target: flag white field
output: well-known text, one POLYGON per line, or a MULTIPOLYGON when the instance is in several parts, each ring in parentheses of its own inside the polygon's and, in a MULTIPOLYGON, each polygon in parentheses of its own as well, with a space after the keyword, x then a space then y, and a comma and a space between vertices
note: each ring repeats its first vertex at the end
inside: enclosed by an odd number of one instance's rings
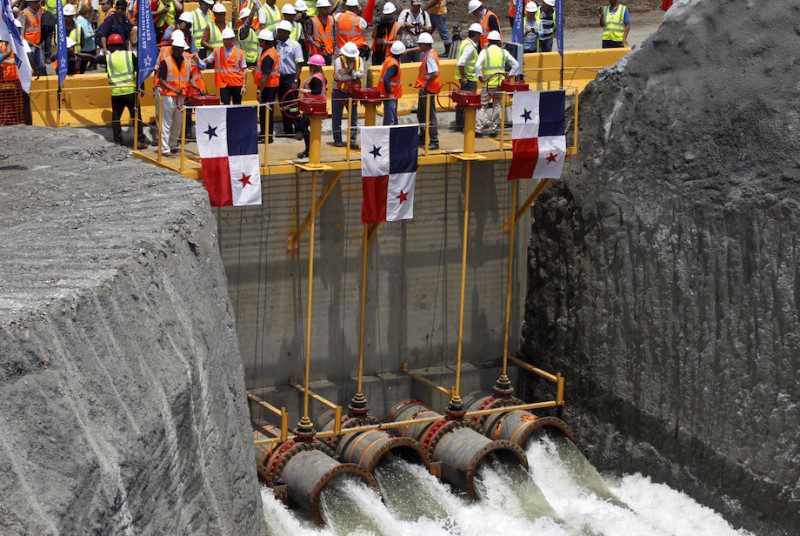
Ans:
POLYGON ((0 0, 0 40, 8 42, 13 50, 20 83, 22 88, 26 93, 30 93, 30 87, 32 76, 32 68, 25 48, 25 44, 20 34, 19 30, 14 23, 14 17, 10 7, 9 0, 0 0))

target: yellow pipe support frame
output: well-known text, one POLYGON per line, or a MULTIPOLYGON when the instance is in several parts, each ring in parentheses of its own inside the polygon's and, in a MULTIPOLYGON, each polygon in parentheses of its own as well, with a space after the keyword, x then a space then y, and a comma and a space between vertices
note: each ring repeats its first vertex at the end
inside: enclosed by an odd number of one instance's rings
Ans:
POLYGON ((515 224, 522 218, 530 207, 542 193, 546 187, 551 181, 551 179, 540 179, 530 196, 526 200, 515 213, 513 219, 515 224))
POLYGON ((453 409, 452 413, 457 413, 461 411, 462 401, 460 395, 460 383, 462 356, 463 332, 463 323, 465 299, 466 269, 469 223, 469 212, 471 169, 471 162, 465 161, 465 189, 463 227, 462 236, 462 247, 461 270, 459 311, 455 383, 450 403, 449 409, 453 409))
POLYGON ((517 358, 513 356, 509 356, 509 360, 521 368, 544 378, 554 383, 558 383, 558 376, 547 372, 542 369, 536 367, 517 358))
POLYGON ((400 372, 408 376, 412 380, 423 384, 430 387, 435 390, 447 396, 452 396, 453 392, 452 389, 448 389, 435 383, 428 379, 414 374, 409 371, 407 362, 404 362, 401 366, 400 372))
MULTIPOLYGON (((311 335, 312 319, 314 251, 316 209, 316 187, 317 171, 311 171, 312 176, 310 202, 311 206, 308 256, 309 254, 308 269, 307 292, 308 293, 307 306, 305 351, 304 383, 305 389, 303 400, 303 414, 297 426, 298 433, 306 438, 314 435, 313 424, 309 417, 309 398, 311 335)), ((319 157, 319 132, 317 132, 316 143, 317 157, 319 157)), ((318 130, 321 125, 318 116, 316 123, 318 130)), ((312 142, 315 140, 312 131, 312 142)), ((315 118, 312 118, 313 127, 315 118)))
POLYGON ((557 380, 557 391, 556 402, 560 405, 564 405, 564 396, 565 380, 560 372, 556 374, 557 380))
POLYGON ((138 118, 139 116, 139 109, 140 103, 138 90, 135 95, 134 112, 134 119, 133 117, 134 127, 133 152, 138 151, 139 124, 138 118))
MULTIPOLYGON (((304 218, 297 229, 293 230, 288 239, 288 251, 297 251, 299 245, 299 241, 302 235, 308 227, 311 220, 311 210, 304 218)), ((340 180, 343 172, 339 171, 332 176, 329 180, 320 196, 317 200, 315 206, 316 213, 318 212, 324 204, 336 185, 340 180)))
MULTIPOLYGON (((338 433, 333 430, 322 431, 314 435, 320 439, 344 435, 349 435, 374 430, 384 430, 403 427, 410 425, 423 425, 445 420, 449 417, 438 415, 440 416, 418 419, 412 419, 401 421, 384 422, 372 425, 365 425, 340 429, 338 433)), ((556 400, 547 401, 508 406, 501 406, 489 409, 467 412, 463 415, 465 419, 519 410, 531 410, 551 408, 559 406, 556 400)), ((297 436, 290 435, 285 439, 265 439, 253 441, 255 445, 260 445, 283 442, 289 439, 293 439, 297 436)))
POLYGON ((476 114, 476 109, 472 108, 463 108, 464 116, 464 142, 463 153, 466 155, 474 155, 475 153, 476 114))
POLYGON ((310 118, 310 127, 309 154, 308 158, 309 166, 319 166, 321 161, 321 128, 322 118, 313 114, 310 118))

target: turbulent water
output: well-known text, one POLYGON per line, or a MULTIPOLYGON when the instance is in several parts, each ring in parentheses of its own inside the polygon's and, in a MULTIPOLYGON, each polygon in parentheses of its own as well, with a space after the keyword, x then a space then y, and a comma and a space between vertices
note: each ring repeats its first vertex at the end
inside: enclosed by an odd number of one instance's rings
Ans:
POLYGON ((377 468, 376 475, 383 497, 359 481, 345 477, 337 479, 322 493, 321 506, 328 525, 323 528, 316 527, 307 517, 287 507, 275 499, 269 489, 263 487, 262 494, 268 527, 273 535, 362 535, 398 536, 459 535, 465 536, 568 535, 637 535, 712 536, 743 535, 748 533, 734 530, 722 517, 683 494, 664 485, 652 483, 649 478, 638 474, 615 478, 603 478, 571 442, 555 438, 543 438, 531 444, 527 452, 531 473, 495 462, 479 469, 476 488, 483 500, 471 503, 431 476, 421 467, 398 459, 377 468))

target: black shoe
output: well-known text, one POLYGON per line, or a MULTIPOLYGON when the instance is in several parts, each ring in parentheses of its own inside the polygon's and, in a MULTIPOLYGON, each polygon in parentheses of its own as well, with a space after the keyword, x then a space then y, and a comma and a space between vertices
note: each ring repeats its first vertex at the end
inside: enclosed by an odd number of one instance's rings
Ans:
POLYGON ((360 150, 360 146, 355 142, 351 142, 351 147, 350 145, 351 150, 360 150))
POLYGON ((264 143, 265 141, 265 136, 263 135, 259 135, 257 140, 259 144, 260 143, 264 143))
POLYGON ((297 154, 297 158, 302 159, 308 158, 309 154, 305 151, 297 154))
POLYGON ((439 150, 439 144, 435 142, 428 144, 428 148, 431 150, 439 150))
POLYGON ((268 143, 270 144, 274 143, 274 136, 272 135, 270 135, 268 139, 268 143))
POLYGON ((295 132, 284 132, 280 134, 276 134, 275 136, 281 138, 295 138, 296 134, 295 132))
POLYGON ((345 145, 342 141, 338 140, 340 141, 334 141, 333 144, 334 147, 345 147, 345 145))

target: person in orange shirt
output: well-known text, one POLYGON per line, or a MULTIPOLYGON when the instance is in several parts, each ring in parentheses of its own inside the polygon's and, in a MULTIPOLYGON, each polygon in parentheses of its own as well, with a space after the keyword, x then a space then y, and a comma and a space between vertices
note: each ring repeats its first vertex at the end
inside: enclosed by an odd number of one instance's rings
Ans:
POLYGON ((157 75, 157 82, 160 88, 162 135, 161 141, 163 154, 167 155, 178 151, 177 144, 180 132, 181 112, 184 106, 186 90, 190 84, 191 68, 192 59, 188 52, 189 47, 181 30, 175 30, 171 37, 172 41, 170 54, 165 56, 159 63, 157 75))
POLYGON ((365 19, 360 16, 361 8, 358 0, 345 0, 345 12, 335 15, 336 29, 336 49, 340 50, 346 43, 351 42, 355 43, 356 47, 360 49, 367 48, 365 33, 368 25, 365 19))
POLYGON ((258 35, 259 45, 262 51, 254 72, 254 79, 257 89, 257 101, 262 104, 268 104, 259 108, 260 138, 265 138, 267 131, 267 116, 269 117, 268 128, 268 143, 273 143, 274 121, 274 105, 278 97, 280 58, 275 46, 276 42, 273 30, 261 30, 258 35))
POLYGON ((331 5, 328 0, 318 0, 316 5, 317 9, 317 16, 311 19, 311 34, 308 39, 309 55, 319 54, 324 58, 326 65, 330 65, 332 56, 334 51, 334 18, 329 14, 331 5))
POLYGON ((481 0, 470 0, 467 7, 467 11, 479 20, 483 32, 480 38, 480 42, 481 48, 485 48, 488 43, 488 34, 492 31, 496 31, 502 35, 500 31, 499 20, 497 16, 490 10, 484 6, 481 0))
POLYGON ((433 38, 428 32, 422 32, 417 41, 422 56, 417 79, 415 85, 419 90, 418 97, 417 116, 420 127, 420 143, 425 144, 425 132, 426 118, 430 126, 428 130, 430 135, 428 147, 434 150, 439 149, 435 99, 441 87, 440 71, 438 53, 433 48, 433 38), (430 106, 430 112, 426 111, 430 106))
POLYGON ((42 75, 46 74, 46 69, 43 49, 41 40, 42 34, 42 12, 39 0, 27 0, 27 5, 21 12, 19 19, 22 25, 20 33, 24 40, 28 42, 32 52, 33 66, 37 75, 42 75))
POLYGON ((233 104, 238 106, 242 101, 242 97, 246 92, 246 72, 247 66, 244 52, 235 43, 235 32, 228 26, 223 30, 222 35, 223 46, 215 50, 201 62, 205 66, 212 62, 215 69, 215 82, 219 92, 221 102, 225 105, 233 104))
POLYGON ((372 60, 373 65, 383 64, 385 58, 389 56, 391 47, 394 41, 399 39, 398 33, 400 30, 400 26, 397 21, 397 13, 396 6, 391 2, 387 2, 383 5, 382 14, 378 22, 373 26, 372 37, 373 38, 372 49, 373 53, 372 60))

